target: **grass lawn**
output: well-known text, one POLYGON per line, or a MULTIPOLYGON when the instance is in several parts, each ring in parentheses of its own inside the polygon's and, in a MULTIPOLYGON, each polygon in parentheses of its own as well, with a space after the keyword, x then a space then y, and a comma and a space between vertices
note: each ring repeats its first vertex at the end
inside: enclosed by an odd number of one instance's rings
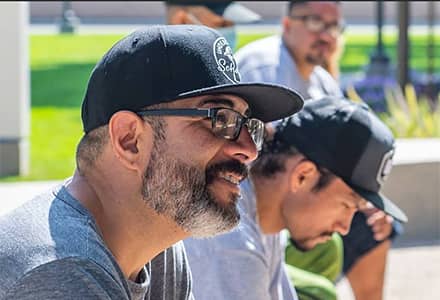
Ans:
MULTIPOLYGON (((82 134, 80 115, 80 107, 89 75, 97 61, 122 35, 35 35, 30 37, 31 89, 31 104, 30 159, 30 171, 29 176, 0 178, 0 181, 48 180, 61 179, 71 175, 74 169, 75 163, 74 159, 76 146, 82 134)), ((346 40, 346 47, 341 64, 342 72, 349 72, 358 71, 364 65, 368 63, 368 57, 374 47, 376 39, 375 33, 370 35, 347 35, 346 40)), ((426 55, 426 36, 411 36, 411 67, 420 70, 426 69, 427 60, 426 55)), ((386 50, 394 63, 396 59, 396 36, 384 35, 386 50)), ((253 40, 264 37, 264 34, 239 35, 239 47, 253 40)), ((440 50, 437 46, 435 64, 437 72, 440 72, 440 50)))
POLYGON ((71 175, 75 166, 75 154, 76 146, 82 134, 82 128, 80 116, 80 107, 90 73, 97 61, 122 35, 86 35, 82 36, 58 35, 35 35, 30 38, 31 89, 31 114, 30 147, 30 173, 26 176, 0 178, 1 181, 51 180, 64 178, 71 175))

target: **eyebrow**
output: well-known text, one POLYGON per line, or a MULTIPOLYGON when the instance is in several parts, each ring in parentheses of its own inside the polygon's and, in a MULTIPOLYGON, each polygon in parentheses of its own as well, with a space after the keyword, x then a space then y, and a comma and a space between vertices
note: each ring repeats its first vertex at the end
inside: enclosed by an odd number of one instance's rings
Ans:
MULTIPOLYGON (((215 104, 224 105, 229 107, 233 109, 235 109, 234 106, 234 102, 229 99, 225 98, 210 98, 203 100, 201 103, 201 105, 210 104, 215 104)), ((247 117, 249 117, 250 113, 250 109, 248 108, 244 113, 243 115, 247 117)))
POLYGON ((234 108, 234 104, 231 100, 224 98, 210 98, 203 100, 201 103, 201 105, 210 104, 210 103, 215 104, 219 104, 229 106, 230 108, 234 108))
POLYGON ((356 193, 352 191, 351 193, 350 191, 350 194, 352 198, 354 203, 355 203, 355 207, 358 209, 360 208, 362 203, 367 201, 361 197, 356 193))
MULTIPOLYGON (((332 22, 325 22, 326 24, 335 25, 343 25, 345 23, 344 20, 345 19, 337 19, 336 21, 332 22)), ((313 14, 313 13, 308 16, 311 16, 317 18, 323 21, 325 21, 324 18, 323 18, 318 14, 313 14)))

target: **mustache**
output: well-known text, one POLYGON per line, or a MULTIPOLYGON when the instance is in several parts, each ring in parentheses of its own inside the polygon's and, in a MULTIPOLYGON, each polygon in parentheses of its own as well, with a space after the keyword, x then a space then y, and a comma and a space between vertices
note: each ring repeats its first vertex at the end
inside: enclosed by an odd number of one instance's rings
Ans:
POLYGON ((218 163, 209 167, 206 172, 206 183, 209 184, 213 182, 216 177, 218 177, 218 174, 222 172, 229 172, 241 177, 241 181, 248 177, 248 167, 244 164, 236 160, 231 160, 219 163, 218 163))
POLYGON ((328 232, 324 232, 319 236, 321 237, 325 237, 332 236, 334 232, 330 231, 326 231, 328 232))
POLYGON ((314 43, 313 43, 311 47, 313 48, 323 45, 329 45, 329 43, 323 40, 319 40, 317 41, 314 43))

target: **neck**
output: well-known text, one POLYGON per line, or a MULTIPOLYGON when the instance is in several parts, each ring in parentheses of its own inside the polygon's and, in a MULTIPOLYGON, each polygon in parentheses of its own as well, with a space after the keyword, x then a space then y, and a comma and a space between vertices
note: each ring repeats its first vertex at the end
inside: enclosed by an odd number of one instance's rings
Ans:
POLYGON ((304 61, 299 60, 294 58, 296 64, 297 70, 301 78, 307 81, 310 80, 310 77, 315 67, 315 65, 313 65, 304 61))
POLYGON ((139 188, 131 188, 111 181, 111 176, 98 176, 84 177, 76 171, 67 188, 72 195, 87 208, 94 217, 101 234, 106 245, 112 253, 125 276, 134 282, 143 266, 160 253, 173 244, 189 236, 188 234, 167 217, 158 214, 146 204, 139 194, 139 188))
POLYGON ((252 176, 252 181, 254 185, 257 205, 257 209, 258 221, 261 229, 264 234, 275 234, 280 232, 284 227, 280 213, 282 206, 282 198, 285 193, 284 190, 284 186, 281 184, 279 176, 275 178, 265 178, 261 176, 252 176))
POLYGON ((301 58, 296 55, 294 50, 292 46, 288 44, 284 38, 283 36, 283 42, 291 57, 294 61, 296 66, 296 70, 302 79, 308 81, 315 67, 315 65, 309 63, 304 59, 301 58))

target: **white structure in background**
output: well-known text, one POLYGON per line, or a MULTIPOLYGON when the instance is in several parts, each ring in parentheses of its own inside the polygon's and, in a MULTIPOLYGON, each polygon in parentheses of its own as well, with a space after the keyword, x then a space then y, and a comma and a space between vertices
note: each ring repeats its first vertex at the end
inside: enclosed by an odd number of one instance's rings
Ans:
POLYGON ((0 5, 0 31, 1 35, 0 70, 0 176, 24 174, 28 173, 29 155, 29 141, 30 95, 29 53, 28 46, 29 2, 2 2, 0 5))

